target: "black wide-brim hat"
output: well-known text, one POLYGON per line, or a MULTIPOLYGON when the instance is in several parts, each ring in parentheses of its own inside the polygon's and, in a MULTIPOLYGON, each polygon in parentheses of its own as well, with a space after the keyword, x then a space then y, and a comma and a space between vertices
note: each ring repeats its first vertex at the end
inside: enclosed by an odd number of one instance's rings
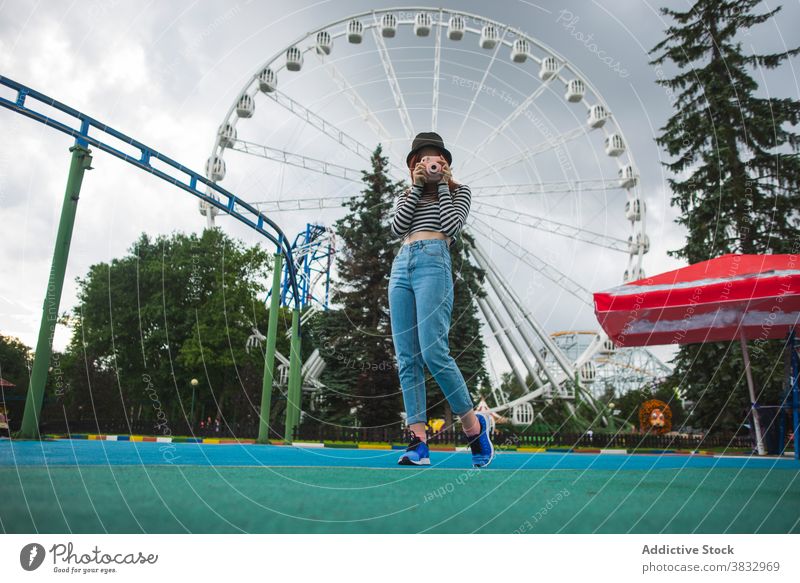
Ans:
POLYGON ((445 148, 443 140, 441 136, 435 132, 422 132, 417 134, 413 141, 411 150, 407 156, 407 166, 408 166, 413 155, 425 146, 433 146, 440 150, 450 166, 452 163, 452 156, 449 150, 445 148))

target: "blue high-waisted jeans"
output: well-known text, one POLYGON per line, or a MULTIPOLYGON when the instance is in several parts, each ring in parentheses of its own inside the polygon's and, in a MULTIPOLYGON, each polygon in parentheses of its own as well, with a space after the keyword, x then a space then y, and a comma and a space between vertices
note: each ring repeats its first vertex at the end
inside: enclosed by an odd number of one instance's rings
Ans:
POLYGON ((453 303, 453 284, 451 259, 447 241, 443 239, 417 240, 403 245, 393 261, 388 289, 392 333, 408 424, 427 422, 423 364, 427 367, 441 388, 454 414, 462 415, 473 409, 473 403, 464 379, 455 361, 450 354, 448 341, 453 303))

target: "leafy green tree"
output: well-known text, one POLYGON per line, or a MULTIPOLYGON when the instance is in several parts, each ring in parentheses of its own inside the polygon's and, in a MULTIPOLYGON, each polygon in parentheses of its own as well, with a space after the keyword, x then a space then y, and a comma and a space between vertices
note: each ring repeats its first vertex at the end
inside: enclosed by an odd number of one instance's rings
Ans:
POLYGON ((321 416, 325 422, 350 426, 356 423, 362 426, 384 426, 398 422, 402 407, 401 394, 393 354, 388 301, 388 283, 394 252, 392 237, 387 220, 394 198, 404 186, 403 182, 392 182, 387 175, 388 158, 382 155, 382 147, 379 143, 371 157, 371 170, 362 172, 364 189, 345 203, 348 213, 335 223, 339 247, 336 260, 338 280, 332 284, 331 303, 343 306, 323 314, 315 327, 316 343, 327 365, 321 379, 327 388, 317 397, 321 416))
MULTIPOLYGON (((773 69, 800 51, 799 47, 777 54, 751 54, 742 49, 741 36, 749 29, 776 16, 781 7, 756 13, 757 0, 698 0, 685 10, 660 9, 675 22, 666 29, 666 38, 652 48, 659 83, 667 89, 675 111, 656 140, 673 159, 664 164, 673 175, 668 181, 673 194, 671 204, 681 209, 677 222, 687 229, 686 245, 668 254, 695 263, 727 253, 797 253, 800 240, 800 163, 798 134, 790 129, 800 121, 800 101, 759 95, 755 75, 762 75, 758 68, 773 69), (666 79, 661 65, 669 62, 678 68, 673 77, 666 79)), ((691 424, 711 429, 733 430, 739 427, 749 407, 738 344, 718 342, 680 346, 668 385, 696 403, 691 424)), ((752 363, 760 403, 777 403, 781 395, 781 378, 774 370, 781 357, 782 341, 767 341, 753 354, 752 363)))
MULTIPOLYGON (((5 412, 10 428, 14 431, 19 428, 22 418, 24 407, 24 398, 27 391, 33 358, 31 349, 16 337, 0 334, 0 379, 16 385, 14 388, 1 389, 3 396, 0 400, 0 405, 5 404, 5 412)), ((5 434, 5 429, 0 433, 5 434)))
POLYGON ((13 383, 19 388, 25 389, 28 383, 30 374, 29 370, 32 365, 32 353, 31 349, 16 337, 0 334, 0 378, 9 382, 13 383))
POLYGON ((526 375, 526 387, 521 386, 513 372, 505 372, 501 374, 501 380, 500 389, 509 401, 512 401, 522 396, 527 392, 535 388, 535 386, 530 374, 526 375))
MULTIPOLYGON (((72 416, 153 420, 165 417, 172 430, 186 430, 192 399, 191 378, 200 381, 195 393, 195 419, 201 411, 214 418, 220 413, 224 423, 256 417, 259 411, 263 365, 263 351, 246 352, 246 342, 253 326, 266 330, 265 283, 272 257, 258 245, 248 247, 214 228, 199 235, 177 233, 152 239, 143 233, 124 257, 91 266, 86 276, 78 279, 78 303, 72 311, 73 332, 65 359, 70 385, 63 401, 72 416)), ((278 335, 278 350, 288 355, 288 340, 278 335)))

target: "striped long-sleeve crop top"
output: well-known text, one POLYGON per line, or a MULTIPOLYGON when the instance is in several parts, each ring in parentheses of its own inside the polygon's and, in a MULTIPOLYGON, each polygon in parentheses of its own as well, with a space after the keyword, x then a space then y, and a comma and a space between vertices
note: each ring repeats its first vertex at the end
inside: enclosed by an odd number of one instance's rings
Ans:
POLYGON ((438 186, 438 200, 430 201, 420 201, 423 191, 423 187, 415 184, 405 190, 396 197, 391 217, 391 231, 394 236, 403 238, 407 235, 422 230, 439 231, 451 237, 450 245, 454 242, 465 223, 469 213, 471 202, 471 190, 466 184, 460 184, 452 194, 447 183, 441 182, 438 186))

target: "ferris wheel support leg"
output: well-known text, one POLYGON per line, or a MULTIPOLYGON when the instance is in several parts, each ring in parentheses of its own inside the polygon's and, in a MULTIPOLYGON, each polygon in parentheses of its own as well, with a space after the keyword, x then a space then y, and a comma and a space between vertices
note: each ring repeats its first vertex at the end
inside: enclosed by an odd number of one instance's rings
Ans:
POLYGON ((488 323, 493 336, 495 337, 521 388, 525 389, 527 388, 525 376, 519 370, 512 356, 505 336, 499 325, 495 320, 494 314, 483 298, 477 297, 477 302, 486 322, 488 323))
MULTIPOLYGON (((487 259, 485 255, 476 242, 476 245, 473 250, 473 256, 478 264, 487 274, 490 284, 506 309, 510 313, 511 306, 515 306, 521 312, 523 320, 529 318, 518 304, 511 298, 505 295, 507 287, 505 283, 499 285, 498 280, 502 279, 495 272, 491 264, 487 259)), ((540 368, 544 373, 551 385, 551 390, 557 393, 559 385, 536 348, 532 339, 520 322, 518 329, 527 346, 540 368)))
POLYGON ((292 336, 290 348, 290 366, 288 384, 288 391, 284 441, 292 444, 294 431, 298 424, 300 419, 301 403, 301 366, 299 326, 300 317, 298 308, 294 308, 292 316, 292 336))
POLYGON ((83 145, 77 144, 70 148, 72 154, 67 183, 45 298, 33 366, 20 430, 14 437, 24 439, 40 439, 39 423, 46 383, 50 365, 54 332, 56 327, 69 251, 84 172, 89 169, 92 159, 90 150, 83 145))
POLYGON ((274 366, 280 299, 280 289, 283 257, 281 252, 274 253, 273 277, 266 343, 262 389, 262 397, 260 411, 259 431, 256 443, 269 444, 269 422, 270 418, 272 390, 274 379, 274 366))
MULTIPOLYGON (((524 315, 527 322, 553 357, 568 379, 573 377, 576 368, 568 362, 565 356, 555 343, 533 317, 528 310, 526 310, 517 294, 510 288, 505 280, 497 277, 497 281, 505 292, 520 312, 524 315)), ((475 249, 483 258, 485 264, 489 264, 486 254, 476 241, 475 249)))

